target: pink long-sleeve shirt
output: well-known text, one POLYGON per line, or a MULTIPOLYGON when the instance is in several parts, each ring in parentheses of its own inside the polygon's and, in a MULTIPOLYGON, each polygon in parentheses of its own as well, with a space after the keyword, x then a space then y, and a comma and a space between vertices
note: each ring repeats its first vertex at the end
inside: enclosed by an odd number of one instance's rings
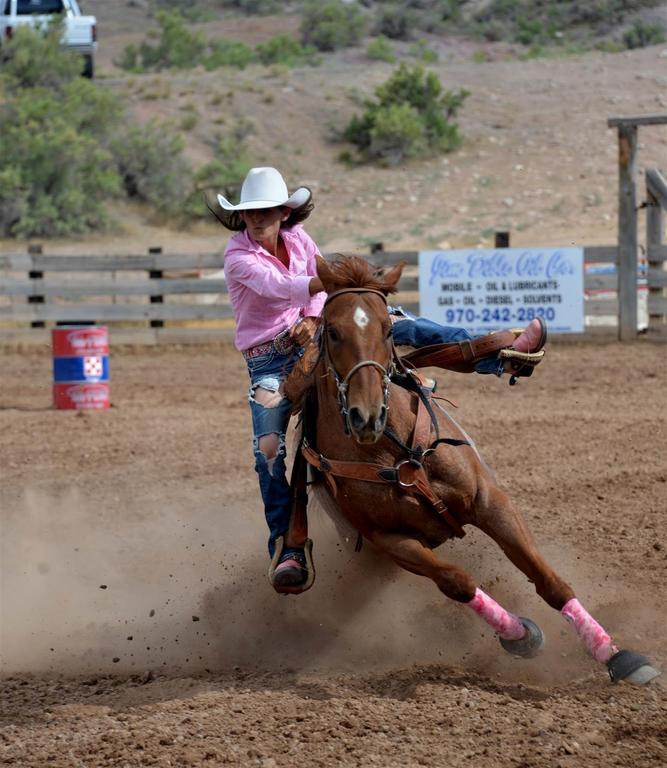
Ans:
POLYGON ((236 323, 235 346, 242 351, 268 341, 293 324, 301 317, 320 315, 327 295, 323 292, 310 296, 309 285, 312 277, 316 276, 316 256, 318 249, 315 243, 299 224, 287 229, 281 229, 281 235, 289 256, 289 267, 285 267, 279 259, 272 255, 243 231, 233 236, 228 243, 224 255, 224 271, 236 323))

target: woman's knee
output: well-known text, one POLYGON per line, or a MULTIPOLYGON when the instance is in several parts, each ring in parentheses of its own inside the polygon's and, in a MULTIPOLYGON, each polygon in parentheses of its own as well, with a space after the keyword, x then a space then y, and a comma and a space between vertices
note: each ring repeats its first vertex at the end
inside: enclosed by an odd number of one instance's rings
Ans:
POLYGON ((267 472, 270 477, 283 476, 286 469, 285 465, 286 453, 286 438, 285 433, 277 433, 273 432, 259 436, 255 436, 253 440, 253 449, 255 457, 255 469, 261 475, 267 472))
POLYGON ((272 460, 276 458, 281 451, 281 446, 284 451, 284 436, 282 437, 276 432, 260 436, 257 441, 257 450, 265 456, 267 460, 272 460))

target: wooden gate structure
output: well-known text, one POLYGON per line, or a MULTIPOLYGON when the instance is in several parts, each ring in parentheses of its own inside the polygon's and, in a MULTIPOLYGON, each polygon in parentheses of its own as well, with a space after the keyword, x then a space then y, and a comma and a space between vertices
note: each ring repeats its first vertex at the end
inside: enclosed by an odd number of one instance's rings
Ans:
MULTIPOLYGON (((637 156, 639 126, 656 125, 667 125, 667 115, 642 115, 644 116, 608 117, 608 126, 618 130, 619 182, 618 227, 618 295, 619 299, 618 336, 619 340, 631 340, 637 337, 637 275, 638 253, 637 156)), ((664 318, 667 313, 667 300, 664 296, 665 278, 662 266, 667 263, 667 246, 662 244, 663 210, 667 209, 665 194, 665 180, 657 169, 651 169, 647 174, 647 245, 649 305, 649 334, 666 338, 664 318)))

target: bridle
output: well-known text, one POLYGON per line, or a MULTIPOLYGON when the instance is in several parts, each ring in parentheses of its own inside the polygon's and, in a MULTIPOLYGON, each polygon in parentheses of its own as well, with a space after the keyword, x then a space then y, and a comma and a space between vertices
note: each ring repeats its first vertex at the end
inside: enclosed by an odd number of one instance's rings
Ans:
MULTIPOLYGON (((339 407, 339 411, 343 420, 345 434, 350 436, 351 430, 349 417, 348 396, 349 384, 354 374, 365 367, 374 367, 381 373, 383 388, 383 404, 386 412, 388 408, 389 390, 392 376, 395 370, 393 356, 390 356, 390 366, 386 367, 374 360, 363 360, 352 367, 344 377, 340 376, 333 363, 329 350, 327 324, 325 319, 323 330, 323 347, 325 367, 332 373, 337 389, 337 396, 339 407)), ((340 295, 352 293, 371 293, 380 296, 386 306, 386 297, 381 291, 369 288, 345 288, 330 293, 324 304, 324 308, 334 299, 340 295)))

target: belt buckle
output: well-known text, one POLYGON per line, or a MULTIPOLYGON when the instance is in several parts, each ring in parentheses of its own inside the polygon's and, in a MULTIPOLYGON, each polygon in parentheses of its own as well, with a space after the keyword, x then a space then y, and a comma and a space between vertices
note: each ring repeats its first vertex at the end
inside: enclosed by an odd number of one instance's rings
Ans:
POLYGON ((284 355, 292 351, 295 345, 290 333, 290 329, 286 329, 277 335, 273 340, 274 347, 277 352, 284 355))

